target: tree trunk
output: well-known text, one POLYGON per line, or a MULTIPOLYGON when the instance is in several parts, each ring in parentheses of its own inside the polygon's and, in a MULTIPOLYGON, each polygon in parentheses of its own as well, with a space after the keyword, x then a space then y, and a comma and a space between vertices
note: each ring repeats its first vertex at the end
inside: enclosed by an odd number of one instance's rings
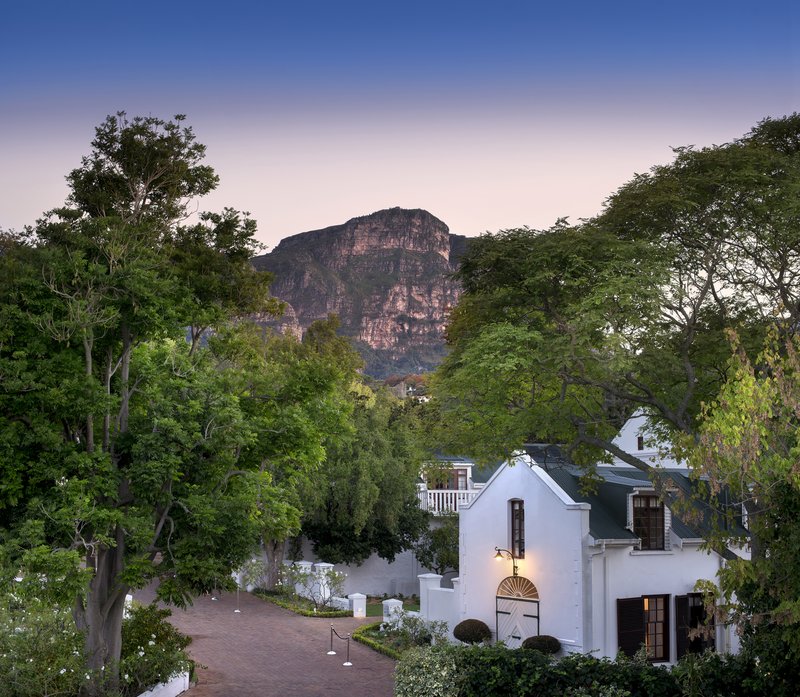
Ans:
POLYGON ((264 553, 265 561, 265 570, 264 581, 266 589, 272 590, 279 586, 281 581, 281 574, 285 553, 284 549, 285 545, 285 540, 264 540, 262 548, 264 553))
POLYGON ((103 694, 107 690, 116 690, 119 685, 119 665, 121 654, 121 629, 124 611, 125 596, 130 588, 119 583, 119 575, 122 565, 123 549, 100 547, 95 555, 89 556, 89 562, 96 562, 96 570, 89 583, 85 600, 77 602, 75 617, 78 629, 85 632, 85 646, 86 664, 92 675, 90 682, 82 689, 82 695, 93 697, 103 694))

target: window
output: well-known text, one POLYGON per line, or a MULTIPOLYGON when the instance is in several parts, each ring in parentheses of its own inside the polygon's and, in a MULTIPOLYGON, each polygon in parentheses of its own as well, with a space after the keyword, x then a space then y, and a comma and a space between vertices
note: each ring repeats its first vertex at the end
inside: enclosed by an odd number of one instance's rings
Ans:
POLYGON ((669 595, 653 595, 617 600, 617 625, 619 650, 632 657, 644 644, 649 660, 656 662, 669 661, 669 595))
POLYGON ((665 661, 669 659, 668 608, 668 595, 645 596, 643 600, 645 639, 644 643, 647 650, 647 656, 652 661, 665 661))
POLYGON ((641 434, 637 438, 637 449, 640 451, 644 450, 644 438, 641 434))
POLYGON ((441 490, 466 490, 468 487, 468 470, 465 468, 456 468, 441 474, 429 483, 429 488, 441 490))
POLYGON ((694 593, 675 597, 676 649, 676 660, 688 653, 701 653, 707 649, 714 649, 715 645, 713 625, 713 617, 711 623, 707 623, 707 614, 702 594, 694 593), (705 631, 690 638, 690 630, 700 630, 705 627, 705 631))
POLYGON ((511 544, 510 548, 514 556, 519 559, 524 558, 525 553, 524 532, 524 504, 522 500, 510 500, 511 514, 511 544))
POLYGON ((633 533, 641 539, 641 550, 665 550, 665 520, 663 504, 656 495, 634 495, 633 500, 633 533))

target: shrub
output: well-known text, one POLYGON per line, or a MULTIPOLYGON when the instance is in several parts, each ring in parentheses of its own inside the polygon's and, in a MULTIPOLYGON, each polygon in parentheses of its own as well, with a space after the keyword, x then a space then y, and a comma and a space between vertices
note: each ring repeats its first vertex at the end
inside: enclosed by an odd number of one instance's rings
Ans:
POLYGON ((458 697, 460 693, 459 647, 441 645, 425 648, 416 648, 406 652, 398 663, 395 670, 395 697, 458 697))
POLYGON ((539 635, 526 638, 522 643, 522 649, 536 650, 546 654, 555 654, 560 651, 561 645, 558 639, 550 635, 539 635))
POLYGON ((414 614, 401 610, 393 615, 391 620, 380 625, 380 632, 389 642, 396 651, 403 651, 414 646, 424 646, 435 644, 446 643, 447 623, 440 621, 425 621, 415 613, 414 614))
POLYGON ((333 598, 342 594, 346 575, 331 568, 322 571, 305 569, 293 564, 285 570, 286 580, 290 587, 295 588, 300 587, 298 594, 310 600, 316 609, 326 608, 331 605, 333 598))
POLYGON ((491 638, 491 631, 487 625, 482 621, 477 619, 466 619, 456 625, 453 631, 455 638, 464 643, 471 644, 476 644, 484 642, 491 638))
MULTIPOLYGON (((760 681, 758 675, 760 671, 754 660, 745 654, 733 655, 722 655, 712 651, 708 651, 701 654, 686 654, 672 671, 680 686, 684 697, 705 697, 709 695, 723 695, 727 697, 748 697, 759 694, 768 694, 772 697, 778 697, 783 693, 769 689, 760 681)), ((783 694, 797 694, 793 692, 783 694)))
POLYGON ((24 603, 17 602, 14 596, 0 597, 0 694, 18 697, 40 697, 44 695, 77 694, 85 677, 83 654, 83 636, 76 630, 70 609, 33 600, 24 603))
POLYGON ((146 606, 134 604, 128 617, 123 621, 122 634, 122 654, 120 664, 120 678, 123 695, 137 695, 161 682, 165 682, 182 672, 190 670, 192 663, 185 650, 192 640, 178 631, 167 619, 171 614, 171 610, 158 608, 154 603, 146 606))

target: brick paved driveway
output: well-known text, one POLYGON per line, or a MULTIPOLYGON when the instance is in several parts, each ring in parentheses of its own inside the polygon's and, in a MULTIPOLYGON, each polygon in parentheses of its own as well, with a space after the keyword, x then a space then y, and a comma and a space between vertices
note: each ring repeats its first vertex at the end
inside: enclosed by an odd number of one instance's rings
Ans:
MULTIPOLYGON (((395 662, 351 640, 350 653, 351 667, 344 667, 346 643, 335 639, 336 656, 325 655, 330 647, 330 623, 343 636, 360 624, 375 619, 357 620, 352 618, 318 619, 299 616, 245 593, 240 594, 240 613, 235 613, 237 595, 225 593, 213 602, 208 595, 197 598, 193 606, 184 611, 174 608, 171 620, 180 630, 194 638, 189 650, 195 660, 207 667, 198 669, 198 684, 186 693, 187 697, 388 697, 393 693, 393 673, 395 662)), ((149 602, 154 595, 145 589, 134 596, 142 602, 149 602)))

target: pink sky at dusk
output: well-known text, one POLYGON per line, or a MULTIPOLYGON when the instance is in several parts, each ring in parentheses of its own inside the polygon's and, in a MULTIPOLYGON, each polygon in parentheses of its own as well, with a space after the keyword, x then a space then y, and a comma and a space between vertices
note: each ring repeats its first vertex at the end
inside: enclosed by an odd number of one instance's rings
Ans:
MULTIPOLYGON (((0 58, 20 69, 0 75, 0 229, 19 229, 65 199, 65 176, 88 151, 94 127, 114 111, 165 117, 184 112, 220 178, 220 189, 198 203, 202 209, 236 208, 250 211, 259 223, 259 238, 270 248, 287 235, 340 223, 391 206, 428 209, 456 233, 470 235, 517 226, 546 227, 564 215, 573 220, 598 214, 605 198, 636 173, 671 160, 671 146, 721 144, 743 135, 763 117, 781 116, 800 109, 796 13, 752 17, 733 6, 726 25, 711 10, 702 16, 692 3, 694 29, 680 9, 651 16, 634 3, 623 3, 631 12, 596 13, 582 23, 567 11, 535 12, 530 4, 511 2, 489 22, 488 9, 436 14, 412 3, 407 17, 389 13, 369 17, 362 12, 358 28, 336 14, 304 27, 302 17, 259 10, 258 20, 283 27, 270 43, 253 41, 258 28, 231 27, 253 33, 250 43, 232 30, 216 31, 215 24, 255 5, 236 1, 227 16, 218 8, 192 18, 199 36, 184 31, 183 17, 172 17, 183 37, 175 45, 168 26, 148 39, 160 51, 138 51, 141 34, 110 36, 101 61, 92 45, 66 41, 66 26, 32 48, 14 28, 14 16, 0 32, 0 58)), ((31 19, 20 9, 19 28, 31 19)), ((65 13, 63 22, 78 21, 65 13)))

